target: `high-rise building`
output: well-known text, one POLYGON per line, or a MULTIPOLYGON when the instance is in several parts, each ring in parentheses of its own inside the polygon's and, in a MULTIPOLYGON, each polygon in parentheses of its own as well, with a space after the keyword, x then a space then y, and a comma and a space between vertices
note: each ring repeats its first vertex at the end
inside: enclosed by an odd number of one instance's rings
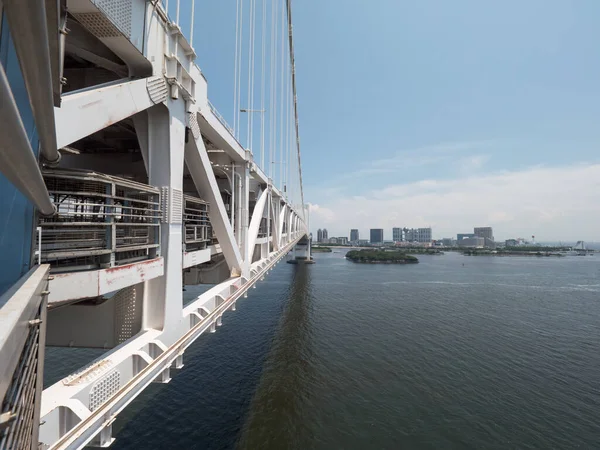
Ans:
POLYGON ((323 233, 322 229, 318 229, 317 234, 317 242, 319 243, 323 242, 323 233))
POLYGON ((383 243, 383 229, 370 229, 370 243, 373 244, 379 244, 383 243))
POLYGON ((322 237, 323 241, 327 242, 329 238, 328 236, 328 232, 326 228, 325 227, 322 231, 323 235, 322 237))
POLYGON ((354 243, 358 242, 359 240, 359 233, 358 229, 351 229, 350 234, 350 241, 354 243))
POLYGON ((431 227, 426 227, 428 228, 418 228, 418 237, 417 241, 420 243, 430 243, 432 240, 432 231, 431 227))
POLYGON ((473 234, 477 237, 482 237, 491 241, 494 241, 493 232, 492 227, 476 227, 474 228, 474 232, 473 234))
POLYGON ((408 242, 429 243, 432 241, 432 230, 429 226, 429 228, 424 228, 410 229, 404 228, 404 240, 408 242))
POLYGON ((400 242, 403 240, 402 237, 402 228, 396 227, 394 227, 392 231, 393 238, 391 239, 395 242, 400 242))

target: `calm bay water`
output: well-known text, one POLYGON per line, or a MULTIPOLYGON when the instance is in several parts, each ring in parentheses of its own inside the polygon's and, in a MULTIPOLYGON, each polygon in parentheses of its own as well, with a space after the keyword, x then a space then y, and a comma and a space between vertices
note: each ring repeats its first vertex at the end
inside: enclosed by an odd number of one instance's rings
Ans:
MULTIPOLYGON (((317 265, 308 266, 279 265, 238 307, 238 311, 227 313, 217 333, 201 337, 184 355, 185 366, 168 385, 154 385, 126 410, 117 423, 115 449, 159 448, 170 449, 317 449, 482 448, 499 449, 600 448, 600 256, 556 258, 467 257, 451 253, 440 256, 420 256, 420 265, 357 265, 343 259, 343 253, 316 254, 317 265)), ((189 287, 186 296, 191 299, 199 292, 189 287)))

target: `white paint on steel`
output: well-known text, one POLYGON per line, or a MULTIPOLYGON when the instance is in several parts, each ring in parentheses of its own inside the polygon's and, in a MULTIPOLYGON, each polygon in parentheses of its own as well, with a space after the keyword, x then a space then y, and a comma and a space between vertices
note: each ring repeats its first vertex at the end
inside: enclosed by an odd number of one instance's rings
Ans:
POLYGON ((72 300, 95 297, 162 276, 164 272, 164 259, 160 257, 151 260, 119 266, 114 268, 91 271, 83 271, 59 274, 55 274, 50 281, 49 305, 72 300))
POLYGON ((132 81, 123 81, 112 83, 90 90, 75 91, 63 96, 61 108, 55 108, 55 114, 58 146, 61 148, 106 127, 147 109, 155 104, 147 88, 147 80, 143 79, 132 81))

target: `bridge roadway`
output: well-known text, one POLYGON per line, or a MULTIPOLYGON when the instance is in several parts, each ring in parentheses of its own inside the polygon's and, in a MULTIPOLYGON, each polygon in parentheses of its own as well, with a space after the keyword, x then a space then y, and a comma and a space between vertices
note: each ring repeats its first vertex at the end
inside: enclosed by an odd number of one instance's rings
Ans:
MULTIPOLYGON (((119 412, 152 382, 168 383, 174 369, 182 369, 184 352, 204 331, 215 332, 226 312, 292 250, 304 258, 309 256, 307 217, 302 191, 296 116, 294 152, 298 162, 294 176, 301 189, 295 199, 259 167, 251 150, 242 146, 231 129, 208 100, 208 83, 197 64, 195 51, 161 2, 141 0, 73 0, 50 2, 5 0, 3 7, 33 112, 33 121, 40 136, 42 171, 34 160, 36 144, 23 138, 22 108, 14 102, 3 67, 0 88, 5 104, 0 119, 15 126, 2 132, 5 142, 0 148, 0 170, 37 210, 37 242, 33 240, 31 269, 0 298, 0 322, 6 331, 0 334, 0 398, 15 394, 0 419, 0 448, 18 448, 29 431, 32 448, 73 449, 89 445, 107 447, 112 441, 112 424, 119 412), (106 354, 40 393, 45 344, 57 346, 105 348, 106 354), (216 285, 184 307, 182 296, 183 279, 187 285, 207 282, 216 285), (37 361, 37 373, 19 372, 24 355, 37 361), (32 402, 27 421, 19 405, 32 402), (28 52, 30 48, 49 49, 41 56, 28 52), (15 319, 14 310, 27 320, 15 319)), ((288 55, 293 64, 290 0, 286 1, 290 48, 288 55)), ((295 80, 291 80, 295 113, 295 80)))

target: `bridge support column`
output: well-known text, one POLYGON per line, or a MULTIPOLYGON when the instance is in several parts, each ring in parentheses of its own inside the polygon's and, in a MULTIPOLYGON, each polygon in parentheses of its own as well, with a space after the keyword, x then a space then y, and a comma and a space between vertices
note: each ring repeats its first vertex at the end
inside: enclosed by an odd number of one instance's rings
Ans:
POLYGON ((311 253, 311 242, 307 235, 304 235, 296 244, 292 252, 293 259, 287 261, 288 263, 297 264, 299 263, 312 264, 314 263, 311 253))
POLYGON ((182 300, 181 278, 182 270, 182 219, 184 154, 186 117, 184 101, 168 100, 168 108, 159 104, 148 110, 148 164, 149 184, 161 188, 163 217, 160 226, 161 255, 164 259, 164 275, 146 282, 143 311, 143 328, 151 328, 165 331, 167 344, 175 340, 181 320, 182 300))

